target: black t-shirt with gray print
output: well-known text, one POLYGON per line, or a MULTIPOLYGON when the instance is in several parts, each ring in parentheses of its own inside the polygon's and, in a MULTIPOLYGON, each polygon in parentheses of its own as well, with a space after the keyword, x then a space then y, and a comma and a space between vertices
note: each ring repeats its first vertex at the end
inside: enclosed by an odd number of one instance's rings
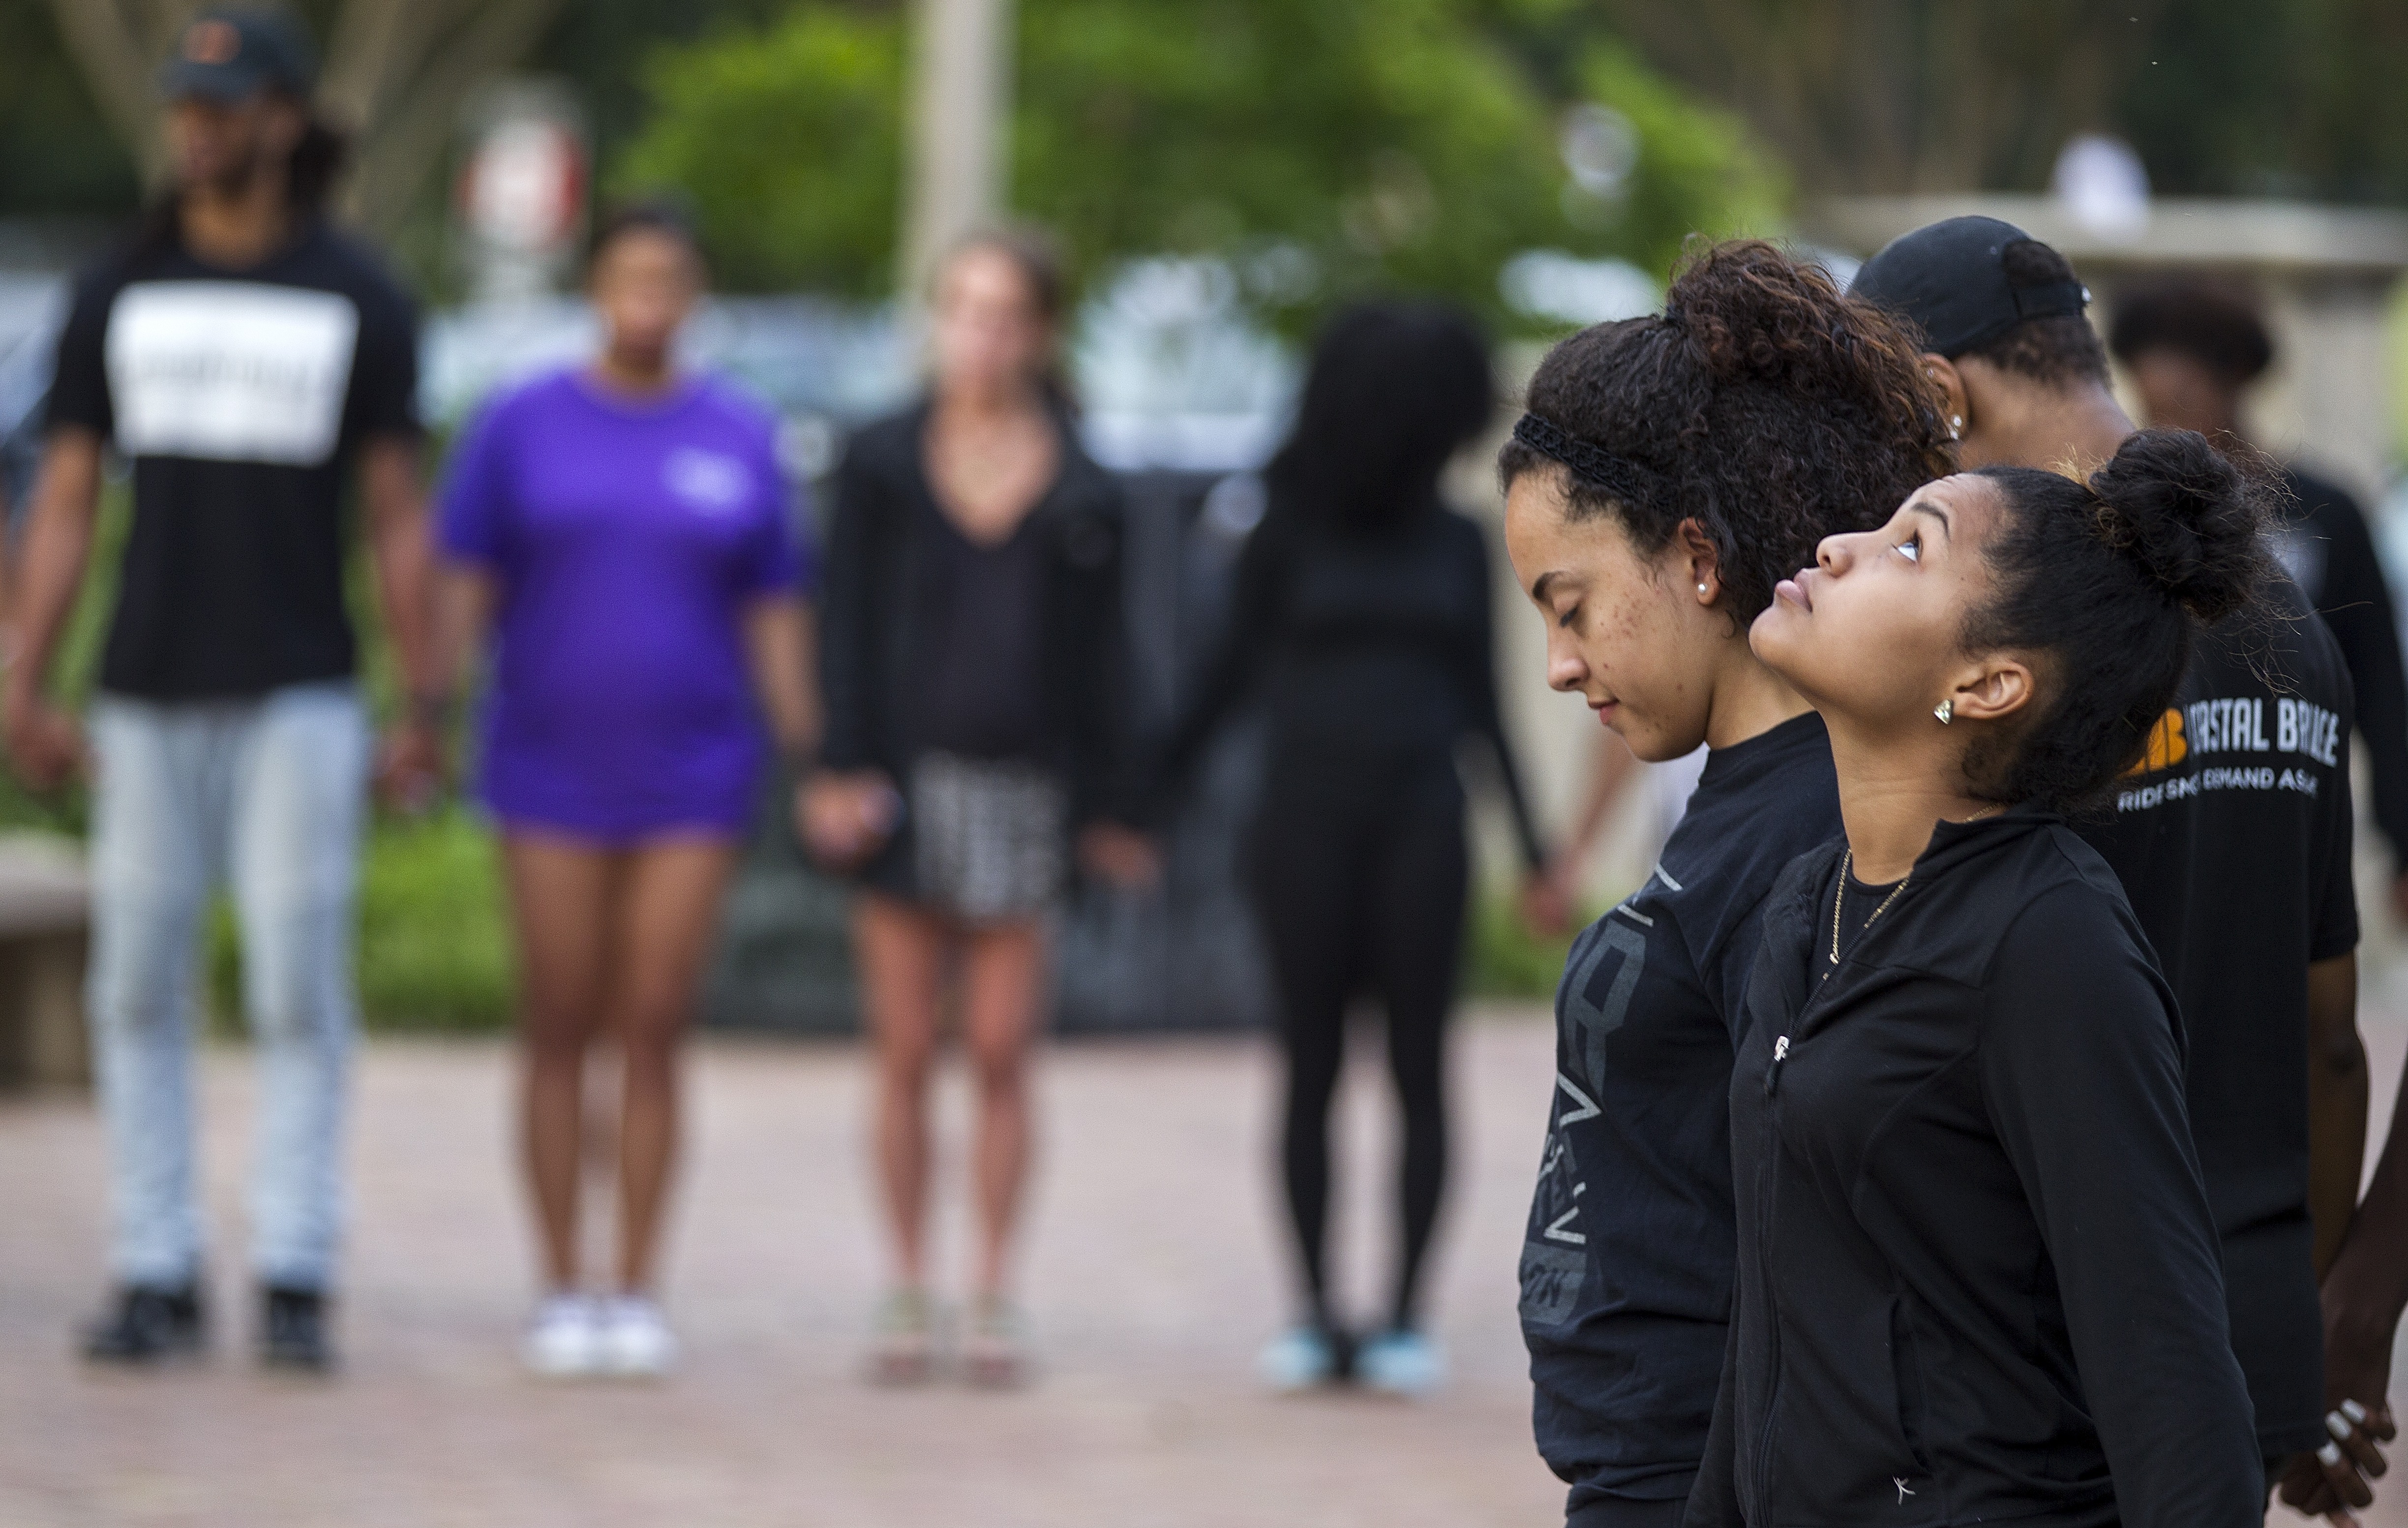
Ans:
POLYGON ((2322 1438, 2321 1332, 2308 1210, 2306 967, 2353 951, 2359 930, 2350 874, 2352 830, 2349 745, 2355 713, 2351 681, 2332 635, 2287 578, 2275 586, 2273 616, 2240 616, 2202 637, 2174 703, 2153 729, 2144 758, 2103 807, 2112 817, 2071 820, 2114 870, 2177 997, 2186 1037, 2187 1110, 2221 1244, 2233 1340, 2255 1405, 2260 1442, 2270 1456, 2315 1446, 2322 1438))
POLYGON ((1824 722, 1812 712, 1709 757, 1698 786, 1648 881, 1575 941, 1556 998, 1557 1074, 1541 1165, 1520 1263, 1521 1319, 1531 1360, 1536 1439, 1542 1457, 1570 1487, 1567 1515, 1574 1523, 1614 1520, 1627 1505, 1685 1500, 1702 1456, 1723 1363, 1737 1249, 1727 1093, 1744 985, 1756 959, 1762 901, 1788 862, 1841 831, 1835 775, 1824 722))

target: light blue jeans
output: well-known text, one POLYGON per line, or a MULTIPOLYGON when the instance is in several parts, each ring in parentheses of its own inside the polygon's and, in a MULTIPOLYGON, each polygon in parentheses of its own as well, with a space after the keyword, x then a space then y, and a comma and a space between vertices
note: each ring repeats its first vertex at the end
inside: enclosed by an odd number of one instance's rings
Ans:
POLYGON ((112 1267, 126 1283, 176 1284, 197 1272, 205 1241, 195 1186, 191 1059, 203 920, 216 888, 229 884, 242 933, 244 1012, 256 1046, 260 1093, 249 1201, 252 1267, 264 1284, 324 1290, 343 1221, 341 1144, 348 1054, 355 1027, 351 928, 370 742, 364 706, 351 684, 283 688, 253 701, 160 703, 105 695, 93 705, 89 726, 98 765, 92 842, 93 939, 87 996, 112 1164, 112 1267))

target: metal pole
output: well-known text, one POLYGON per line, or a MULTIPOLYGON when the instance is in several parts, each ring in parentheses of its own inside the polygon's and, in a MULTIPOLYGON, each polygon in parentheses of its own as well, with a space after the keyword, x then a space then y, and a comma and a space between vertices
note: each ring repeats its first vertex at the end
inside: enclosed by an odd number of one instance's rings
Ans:
POLYGON ((1005 205, 1014 11, 1012 0, 914 0, 910 163, 900 249, 899 289, 908 306, 917 304, 943 252, 966 235, 994 219, 1005 205))

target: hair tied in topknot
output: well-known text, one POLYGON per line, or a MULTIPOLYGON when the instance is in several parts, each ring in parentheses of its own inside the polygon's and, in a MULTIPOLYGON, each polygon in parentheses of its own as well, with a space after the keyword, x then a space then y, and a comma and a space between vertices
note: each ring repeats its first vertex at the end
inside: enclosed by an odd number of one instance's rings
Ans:
POLYGON ((2250 602, 2266 570, 2266 555, 2259 538, 2265 516, 2257 492, 2235 466, 2195 432, 2151 429, 2128 437, 2113 459, 2089 477, 2100 533, 2107 543, 2133 557, 2152 583, 2202 622, 2212 624, 2250 602))

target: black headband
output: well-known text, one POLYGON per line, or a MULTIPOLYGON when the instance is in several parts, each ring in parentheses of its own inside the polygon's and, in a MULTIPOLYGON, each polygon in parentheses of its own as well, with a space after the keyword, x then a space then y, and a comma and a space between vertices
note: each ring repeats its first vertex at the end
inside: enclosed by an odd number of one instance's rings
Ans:
POLYGON ((1561 464, 1580 478, 1627 504, 1665 512, 1672 508, 1670 486, 1662 475, 1642 464, 1572 435, 1541 416, 1525 411, 1512 428, 1513 439, 1541 454, 1561 464))

